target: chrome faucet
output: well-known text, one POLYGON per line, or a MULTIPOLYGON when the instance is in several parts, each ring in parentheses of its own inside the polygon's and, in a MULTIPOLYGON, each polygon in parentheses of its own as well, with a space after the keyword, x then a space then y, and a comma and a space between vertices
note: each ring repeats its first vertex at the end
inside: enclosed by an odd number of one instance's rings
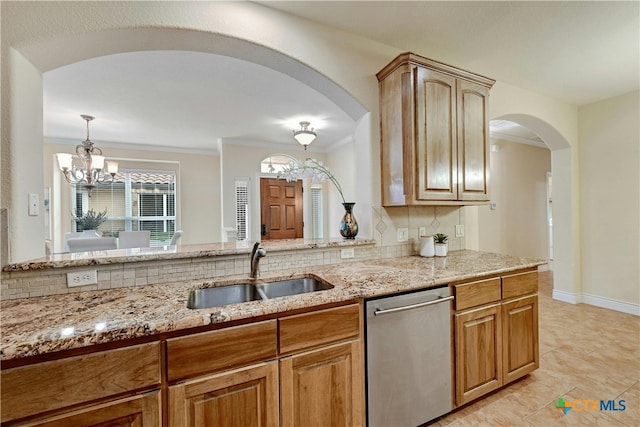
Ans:
POLYGON ((261 258, 266 256, 266 249, 259 247, 261 242, 255 242, 251 254, 251 265, 250 278, 258 278, 258 271, 260 257, 261 258))

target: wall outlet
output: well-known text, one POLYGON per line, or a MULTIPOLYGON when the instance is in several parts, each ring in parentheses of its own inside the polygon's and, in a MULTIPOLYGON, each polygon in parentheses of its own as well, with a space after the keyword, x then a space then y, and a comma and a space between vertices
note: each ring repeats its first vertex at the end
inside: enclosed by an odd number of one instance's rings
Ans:
POLYGON ((408 228, 404 227, 400 228, 397 228, 397 242, 404 242, 408 241, 408 228))
POLYGON ((419 237, 426 236, 426 227, 419 227, 418 231, 418 235, 419 237))
POLYGON ((455 237, 464 237, 464 225, 455 225, 455 237))
POLYGON ((345 248, 341 249, 341 259, 355 258, 354 257, 354 248, 345 248))
POLYGON ((90 285, 98 283, 97 276, 97 270, 86 270, 82 271, 67 273, 67 283, 68 287, 72 287, 90 285))

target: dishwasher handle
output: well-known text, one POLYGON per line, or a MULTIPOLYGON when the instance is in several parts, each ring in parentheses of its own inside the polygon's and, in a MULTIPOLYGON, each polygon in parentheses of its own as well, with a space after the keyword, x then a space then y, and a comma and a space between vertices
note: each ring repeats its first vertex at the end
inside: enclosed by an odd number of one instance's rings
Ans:
POLYGON ((419 308, 441 303, 455 299, 454 296, 448 296, 446 297, 438 297, 438 299, 420 303, 388 309, 378 309, 373 312, 374 316, 386 314, 419 308))

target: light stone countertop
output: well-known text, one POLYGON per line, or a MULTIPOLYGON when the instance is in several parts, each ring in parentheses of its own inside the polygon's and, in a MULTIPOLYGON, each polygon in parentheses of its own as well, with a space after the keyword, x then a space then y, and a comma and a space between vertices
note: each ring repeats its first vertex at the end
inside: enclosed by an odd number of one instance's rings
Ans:
POLYGON ((3 301, 0 304, 0 319, 2 331, 0 360, 4 361, 121 340, 198 327, 241 319, 246 319, 328 304, 416 289, 427 288, 456 281, 532 267, 547 263, 540 260, 466 250, 449 252, 447 257, 425 258, 414 256, 366 261, 306 268, 302 271, 288 270, 270 272, 261 276, 260 280, 267 281, 311 275, 334 285, 333 289, 299 295, 198 310, 186 308, 189 292, 194 289, 249 281, 246 275, 227 277, 222 280, 152 285, 3 301))
MULTIPOLYGON (((199 244, 123 249, 70 253, 63 253, 53 254, 42 258, 9 264, 2 268, 2 272, 13 272, 57 268, 112 264, 162 260, 175 260, 189 258, 215 257, 229 255, 249 254, 252 250, 253 242, 236 242, 199 244)), ((376 241, 372 239, 301 239, 264 240, 260 245, 270 252, 346 247, 369 245, 375 245, 376 241)))

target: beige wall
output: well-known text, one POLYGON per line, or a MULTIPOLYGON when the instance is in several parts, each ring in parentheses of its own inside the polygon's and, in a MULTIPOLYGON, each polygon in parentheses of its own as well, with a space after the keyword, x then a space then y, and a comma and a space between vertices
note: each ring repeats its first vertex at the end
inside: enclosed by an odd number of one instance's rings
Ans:
POLYGON ((491 151, 490 163, 491 183, 491 202, 495 204, 495 211, 488 205, 478 207, 479 221, 479 237, 478 246, 479 250, 543 259, 548 259, 548 242, 546 202, 546 174, 551 171, 551 153, 548 149, 501 140, 492 140, 498 151, 491 151))
POLYGON ((639 124, 640 110, 639 101, 640 91, 631 93, 581 107, 579 111, 581 186, 582 276, 584 301, 595 303, 604 301, 593 301, 593 297, 612 300, 635 305, 635 312, 640 315, 640 250, 639 246, 640 220, 640 133, 639 124))
MULTIPOLYGON (((379 119, 378 86, 375 74, 401 50, 269 9, 257 4, 244 2, 2 2, 2 53, 14 45, 41 72, 96 56, 126 51, 154 49, 188 49, 225 54, 258 62, 291 75, 325 94, 351 114, 359 124, 355 137, 354 170, 358 190, 357 203, 365 212, 379 205, 379 119), (371 114, 354 115, 362 107, 371 114)), ((577 149, 577 107, 498 81, 492 92, 492 119, 498 115, 517 114, 534 117, 554 129, 567 146, 577 149)), ((579 265, 579 238, 573 224, 579 216, 577 205, 577 155, 575 150, 557 158, 567 170, 566 187, 558 186, 558 196, 565 204, 560 203, 558 219, 566 231, 554 245, 559 251, 557 269, 559 286, 573 291, 578 287, 579 265)), ((2 108, 9 113, 2 116, 3 152, 23 142, 5 137, 5 127, 16 115, 26 111, 42 111, 42 100, 33 100, 28 108, 9 101, 3 92, 2 108)), ((10 174, 26 173, 35 166, 31 159, 22 157, 10 165, 10 174)), ((369 219, 368 215, 361 221, 363 237, 373 237, 376 232, 376 213, 369 219)), ((18 195, 3 197, 1 207, 20 209, 18 195)), ((42 185, 19 185, 15 188, 20 195, 32 191, 41 191, 42 185)), ((42 83, 38 76, 19 82, 36 87, 42 83)), ((21 214, 16 214, 18 222, 10 225, 18 230, 27 222, 21 214)), ((473 70, 472 59, 467 63, 453 64, 473 70)), ((7 69, 3 60, 3 85, 7 69)))
MULTIPOLYGON (((183 229, 181 244, 211 243, 221 241, 220 226, 221 222, 220 191, 220 164, 218 155, 200 153, 196 154, 150 150, 116 148, 112 145, 95 143, 104 150, 108 160, 115 159, 124 164, 148 169, 167 170, 175 170, 177 175, 177 220, 176 229, 183 229)), ((70 212, 69 187, 64 180, 57 179, 61 184, 53 182, 61 173, 56 169, 55 152, 72 152, 74 148, 73 142, 68 140, 69 144, 57 142, 48 142, 44 144, 45 186, 55 188, 58 184, 62 190, 52 201, 52 209, 60 218, 53 218, 53 224, 58 224, 53 231, 54 247, 57 252, 61 250, 60 242, 65 232, 70 231, 70 212)))

